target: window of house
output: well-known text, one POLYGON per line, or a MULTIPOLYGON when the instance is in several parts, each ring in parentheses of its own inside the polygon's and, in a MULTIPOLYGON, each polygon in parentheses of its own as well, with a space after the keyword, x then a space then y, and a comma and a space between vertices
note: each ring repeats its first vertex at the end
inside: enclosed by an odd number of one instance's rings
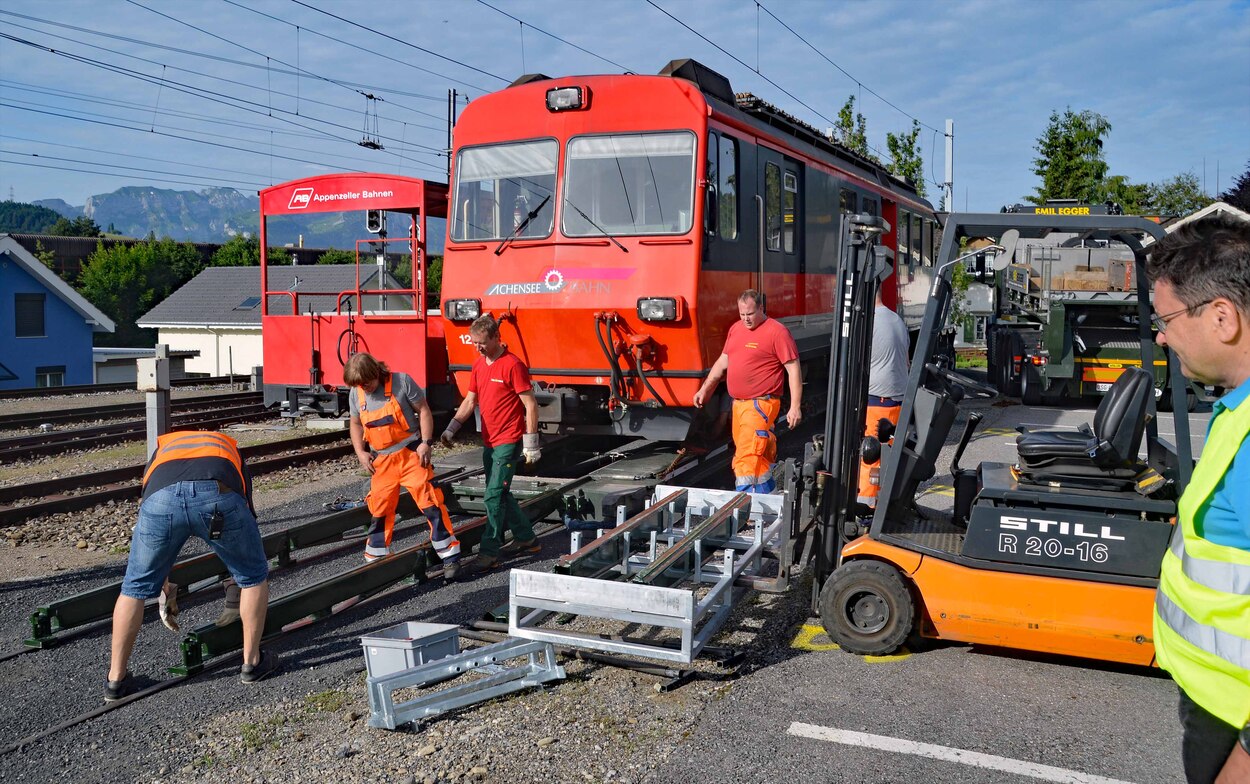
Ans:
POLYGON ((48 387, 55 387, 64 386, 65 366, 44 366, 35 368, 35 385, 37 388, 48 387))
POLYGON ((45 337, 45 303, 46 295, 42 293, 19 293, 14 295, 15 329, 15 337, 45 337))
POLYGON ((238 305, 233 309, 238 310, 248 310, 255 309, 260 304, 261 298, 258 296, 251 296, 246 298, 238 305))

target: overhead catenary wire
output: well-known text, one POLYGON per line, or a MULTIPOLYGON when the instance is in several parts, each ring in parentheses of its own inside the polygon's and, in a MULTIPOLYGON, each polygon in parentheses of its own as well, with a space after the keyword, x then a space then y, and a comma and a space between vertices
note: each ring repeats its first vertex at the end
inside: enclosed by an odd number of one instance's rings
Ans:
POLYGON ((576 44, 515 16, 483 0, 476 0, 482 5, 500 14, 521 24, 523 29, 525 26, 588 55, 614 66, 624 72, 631 72, 631 69, 597 53, 576 44))
MULTIPOLYGON (((29 153, 0 149, 0 154, 25 156, 42 160, 48 160, 66 163, 73 163, 141 172, 147 174, 158 174, 176 176, 186 176, 185 173, 113 164, 102 162, 47 155, 39 153, 29 153)), ((239 183, 241 180, 216 177, 205 175, 193 175, 202 179, 228 183, 239 183)), ((249 185, 259 185, 263 186, 269 184, 260 179, 243 183, 249 185)))

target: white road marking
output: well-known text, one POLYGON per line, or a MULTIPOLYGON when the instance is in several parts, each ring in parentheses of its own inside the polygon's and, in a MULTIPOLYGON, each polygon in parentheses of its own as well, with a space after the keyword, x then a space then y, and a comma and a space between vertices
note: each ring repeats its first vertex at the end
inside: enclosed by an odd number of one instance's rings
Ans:
POLYGON ((932 744, 917 742, 891 737, 830 728, 793 721, 787 734, 855 746, 872 748, 889 752, 909 754, 999 771, 1064 784, 1131 784, 1124 781, 1041 764, 932 744))

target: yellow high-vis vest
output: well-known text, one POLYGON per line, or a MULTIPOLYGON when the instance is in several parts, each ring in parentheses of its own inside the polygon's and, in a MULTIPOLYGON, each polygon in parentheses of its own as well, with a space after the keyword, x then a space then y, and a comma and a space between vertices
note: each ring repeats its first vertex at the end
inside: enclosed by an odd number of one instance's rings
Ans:
MULTIPOLYGON (((1157 661, 1196 704, 1238 729, 1250 722, 1250 551, 1211 542, 1196 534, 1194 517, 1206 506, 1250 431, 1250 401, 1243 400, 1236 408, 1223 410, 1215 417, 1204 450, 1178 506, 1178 523, 1163 561, 1154 612, 1154 634, 1157 661)), ((1250 516, 1250 509, 1238 511, 1250 516)))

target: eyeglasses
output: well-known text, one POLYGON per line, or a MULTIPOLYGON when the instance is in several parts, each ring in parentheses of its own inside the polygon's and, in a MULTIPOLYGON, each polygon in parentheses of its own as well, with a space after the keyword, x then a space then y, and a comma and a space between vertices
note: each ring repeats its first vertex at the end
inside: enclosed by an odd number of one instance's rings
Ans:
POLYGON ((1152 315, 1151 320, 1153 325, 1158 332, 1162 333, 1166 332, 1167 326, 1170 321, 1183 314, 1188 314, 1209 304, 1214 300, 1207 300, 1196 304, 1173 312, 1165 315, 1152 315))

